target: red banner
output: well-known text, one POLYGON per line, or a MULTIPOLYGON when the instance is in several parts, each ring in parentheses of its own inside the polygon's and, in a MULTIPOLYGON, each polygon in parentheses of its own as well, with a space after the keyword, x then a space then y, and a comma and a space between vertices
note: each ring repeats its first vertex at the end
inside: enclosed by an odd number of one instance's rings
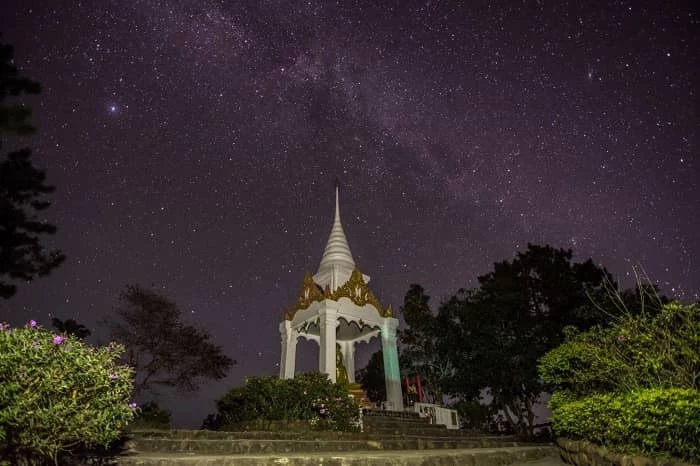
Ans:
POLYGON ((420 376, 416 376, 411 378, 407 377, 405 379, 406 392, 410 400, 412 398, 414 402, 423 402, 423 393, 420 376))

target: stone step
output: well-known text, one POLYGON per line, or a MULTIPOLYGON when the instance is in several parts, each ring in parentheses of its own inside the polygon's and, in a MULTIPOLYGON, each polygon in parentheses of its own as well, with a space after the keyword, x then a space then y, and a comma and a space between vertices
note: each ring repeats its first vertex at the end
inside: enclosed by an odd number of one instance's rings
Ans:
POLYGON ((225 440, 250 439, 268 439, 291 440, 297 439, 318 440, 373 440, 385 438, 452 438, 457 437, 461 439, 477 441, 484 445, 499 444, 508 444, 513 445, 516 440, 515 436, 475 435, 467 431, 457 430, 449 430, 444 428, 428 431, 422 430, 416 434, 381 434, 366 432, 302 431, 223 431, 201 430, 136 430, 130 431, 129 436, 136 439, 143 438, 190 439, 221 439, 225 440))
POLYGON ((405 466, 422 466, 426 465, 455 466, 461 465, 478 466, 525 465, 531 462, 543 463, 543 459, 551 458, 551 464, 558 463, 558 452, 554 446, 527 446, 529 447, 464 449, 448 450, 409 450, 337 453, 333 452, 254 455, 198 455, 153 453, 122 456, 117 459, 117 465, 122 466, 256 466, 271 464, 283 464, 289 466, 315 466, 321 464, 329 466, 382 466, 386 465, 405 466))
MULTIPOLYGON (((488 438, 484 437, 475 436, 466 432, 458 430, 449 430, 444 428, 442 429, 414 429, 404 430, 382 429, 365 429, 364 433, 370 438, 388 438, 392 437, 405 438, 423 438, 427 439, 438 438, 463 439, 468 439, 477 440, 488 438)), ((491 437, 487 443, 491 444, 495 443, 499 444, 510 445, 517 444, 517 439, 511 436, 506 436, 502 437, 491 437)))
POLYGON ((246 439, 231 440, 213 439, 177 439, 155 438, 140 438, 131 440, 128 445, 130 449, 140 452, 186 453, 211 454, 269 454, 315 452, 334 452, 357 451, 390 450, 413 450, 456 449, 492 447, 504 447, 505 445, 472 440, 441 438, 428 439, 420 438, 389 438, 374 440, 308 440, 246 439))
POLYGON ((411 411, 387 411, 381 410, 363 409, 362 412, 364 417, 371 417, 369 416, 380 418, 378 417, 387 418, 402 418, 407 419, 416 418, 420 418, 419 413, 411 411))
POLYGON ((397 418, 363 417, 363 423, 367 424, 378 425, 419 425, 417 426, 426 425, 430 425, 430 421, 426 418, 397 418))
POLYGON ((392 434, 396 435, 400 434, 411 435, 441 436, 445 435, 452 436, 463 436, 459 430, 448 430, 445 426, 437 425, 428 425, 420 427, 411 427, 403 426, 399 427, 383 426, 379 427, 375 426, 365 426, 363 432, 383 434, 392 434))

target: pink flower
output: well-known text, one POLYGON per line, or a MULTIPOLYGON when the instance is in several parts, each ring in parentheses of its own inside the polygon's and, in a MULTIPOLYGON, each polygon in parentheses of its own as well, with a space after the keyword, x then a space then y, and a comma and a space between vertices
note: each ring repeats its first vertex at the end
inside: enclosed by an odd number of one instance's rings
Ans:
POLYGON ((53 342, 55 345, 59 345, 62 344, 64 340, 65 340, 63 336, 57 335, 53 337, 53 342))
POLYGON ((32 328, 36 328, 37 326, 37 322, 33 319, 29 321, 29 327, 32 328))
POLYGON ((137 404, 133 402, 128 404, 128 407, 132 409, 136 409, 137 408, 137 404))
POLYGON ((5 330, 9 329, 10 325, 5 322, 0 322, 0 330, 5 330))
POLYGON ((119 379, 119 375, 115 373, 111 373, 109 377, 112 381, 113 380, 119 379))

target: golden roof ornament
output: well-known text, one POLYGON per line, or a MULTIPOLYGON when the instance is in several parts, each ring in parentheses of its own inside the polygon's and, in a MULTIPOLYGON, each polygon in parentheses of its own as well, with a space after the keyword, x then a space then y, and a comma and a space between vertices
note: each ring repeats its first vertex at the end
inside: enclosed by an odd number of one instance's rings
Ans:
POLYGON ((314 302, 320 301, 324 299, 324 294, 319 286, 314 282, 310 273, 306 272, 299 295, 295 304, 291 310, 285 313, 285 319, 291 320, 296 312, 307 308, 314 302))
POLYGON ((347 282, 338 288, 332 293, 331 298, 336 301, 342 297, 348 298, 354 303, 359 306, 363 306, 367 304, 371 305, 376 308, 381 316, 385 316, 384 308, 376 297, 366 284, 363 275, 356 266, 347 282))

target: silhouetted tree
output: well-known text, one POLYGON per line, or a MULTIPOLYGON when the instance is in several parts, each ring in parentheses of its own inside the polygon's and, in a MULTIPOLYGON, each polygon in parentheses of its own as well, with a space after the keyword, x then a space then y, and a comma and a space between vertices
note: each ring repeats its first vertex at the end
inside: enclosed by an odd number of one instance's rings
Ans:
POLYGON ((594 264, 590 259, 574 263, 572 250, 529 244, 525 252, 519 252, 513 260, 494 263, 494 271, 478 278, 479 288, 472 291, 461 291, 441 305, 439 313, 445 313, 449 329, 442 332, 450 343, 445 347, 447 358, 457 362, 451 393, 461 395, 463 400, 474 400, 476 388, 486 389, 493 398, 492 406, 504 413, 513 430, 524 436, 534 435, 535 415, 534 408, 538 398, 547 388, 538 375, 537 366, 539 358, 563 342, 563 328, 571 325, 583 329, 609 322, 625 312, 657 312, 666 298, 658 295, 653 287, 642 287, 636 291, 618 292, 617 285, 605 268, 594 264), (644 311, 639 307, 646 302, 644 311))
POLYGON ((519 252, 513 260, 494 263, 494 271, 478 278, 480 288, 471 292, 463 292, 444 303, 443 309, 450 317, 459 336, 451 336, 452 344, 447 348, 454 360, 460 360, 455 378, 456 385, 467 387, 468 395, 473 395, 476 386, 486 389, 493 398, 492 405, 504 412, 514 431, 526 436, 533 436, 536 401, 545 388, 537 372, 537 360, 548 351, 562 343, 564 326, 571 325, 586 328, 599 322, 600 315, 582 311, 591 305, 590 294, 600 295, 600 291, 612 280, 607 271, 589 260, 578 263, 572 262, 572 251, 529 244, 527 250, 519 252))
POLYGON ((85 339, 87 337, 91 335, 91 331, 83 325, 78 323, 73 319, 67 319, 63 321, 55 316, 52 320, 52 326, 58 330, 59 332, 69 334, 81 339, 85 339))
MULTIPOLYGON (((38 215, 51 205, 43 196, 54 191, 54 187, 45 184, 46 176, 44 171, 35 167, 31 160, 31 151, 27 148, 9 153, 0 164, 0 297, 9 298, 16 293, 17 286, 8 280, 29 281, 47 274, 64 261, 65 257, 59 250, 47 250, 39 243, 40 235, 55 233, 56 227, 38 215)), ((3 133, 31 134, 34 130, 29 121, 32 112, 21 103, 9 104, 7 98, 27 94, 39 94, 40 84, 25 77, 21 76, 13 60, 13 48, 9 45, 0 43, 0 144, 1 146, 3 133)))
POLYGON ((356 372, 356 381, 361 384, 367 396, 372 402, 379 403, 386 400, 386 389, 383 358, 383 352, 380 350, 372 354, 366 366, 356 372))
POLYGON ((116 310, 117 320, 107 321, 112 339, 123 344, 126 349, 124 357, 126 362, 137 370, 134 388, 135 395, 145 391, 156 392, 158 388, 174 388, 180 391, 196 391, 203 380, 210 379, 222 379, 235 362, 222 353, 221 347, 210 341, 210 335, 205 331, 180 322, 181 312, 175 303, 160 293, 142 288, 137 285, 129 285, 120 297, 120 303, 116 310))
POLYGON ((448 393, 456 371, 455 361, 448 349, 452 342, 450 336, 456 330, 449 320, 450 316, 441 310, 434 314, 429 305, 430 298, 420 285, 412 284, 405 296, 403 305, 400 309, 408 328, 399 331, 399 340, 401 344, 400 365, 406 375, 414 376, 419 375, 424 383, 424 394, 435 403, 442 404, 444 394, 448 393))
POLYGON ((518 253, 513 260, 494 263, 494 271, 478 278, 479 288, 472 290, 461 290, 440 304, 436 312, 430 309, 429 298, 418 284, 410 286, 401 309, 408 328, 399 332, 402 346, 401 367, 410 374, 421 375, 439 403, 444 392, 470 405, 480 400, 485 391, 492 397, 490 412, 503 412, 509 429, 526 436, 533 436, 535 421, 534 407, 540 394, 547 389, 537 374, 538 358, 562 342, 564 327, 572 325, 584 330, 594 325, 605 323, 624 313, 655 313, 667 299, 659 295, 657 288, 646 286, 620 293, 607 270, 591 261, 573 262, 573 251, 529 244, 526 251, 518 253))

